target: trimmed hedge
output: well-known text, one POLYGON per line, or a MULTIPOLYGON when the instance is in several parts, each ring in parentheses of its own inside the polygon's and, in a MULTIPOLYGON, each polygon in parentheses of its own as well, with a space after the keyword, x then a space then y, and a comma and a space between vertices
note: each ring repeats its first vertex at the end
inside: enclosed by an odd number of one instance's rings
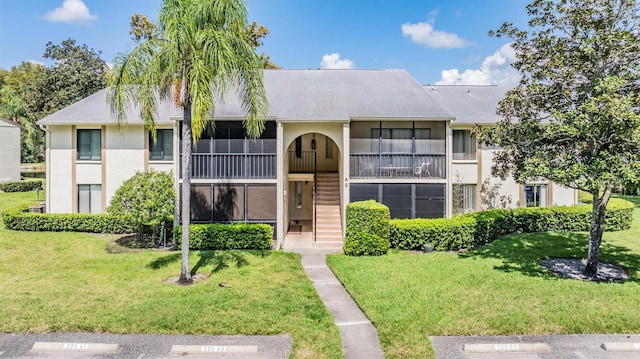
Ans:
MULTIPOLYGON (((271 226, 267 224, 243 223, 223 224, 215 223, 213 224, 193 224, 189 226, 189 245, 191 250, 218 250, 241 249, 258 249, 262 250, 271 248, 273 231, 271 226)), ((177 249, 181 248, 181 234, 182 226, 178 226, 174 228, 174 241, 177 249)))
POLYGON ((0 183, 0 191, 7 192, 26 192, 35 190, 42 187, 43 183, 42 180, 26 180, 24 181, 13 181, 2 183, 0 183))
POLYGON ((344 247, 344 254, 357 256, 366 255, 373 256, 387 254, 390 245, 389 240, 390 233, 389 230, 390 212, 388 207, 372 200, 365 201, 353 202, 347 205, 346 212, 346 229, 344 247))
MULTIPOLYGON (((79 232, 120 234, 125 233, 134 233, 137 229, 135 223, 128 216, 113 216, 106 214, 48 214, 28 212, 29 206, 21 206, 2 212, 2 218, 7 229, 25 231, 79 232)), ((272 226, 265 224, 249 224, 240 223, 236 224, 195 224, 190 226, 190 249, 270 249, 272 241, 272 226)), ((174 236, 177 247, 180 248, 181 226, 174 228, 174 236)))
POLYGON ((30 206, 21 206, 7 210, 2 213, 2 218, 7 229, 25 231, 49 231, 58 232, 65 231, 74 232, 107 233, 117 234, 124 233, 132 233, 136 231, 130 218, 112 216, 105 214, 59 214, 37 213, 27 212, 30 206))
POLYGON ((410 219, 394 219, 390 221, 390 243, 391 247, 403 250, 423 250, 425 244, 429 244, 436 250, 448 250, 451 248, 461 248, 473 246, 475 241, 474 234, 476 223, 472 218, 464 216, 461 216, 450 219, 426 219, 422 218, 410 219))
MULTIPOLYGON (((451 219, 394 219, 390 221, 390 239, 391 247, 404 250, 422 250, 426 244, 430 244, 437 250, 455 250, 483 245, 491 242, 501 236, 513 233, 526 233, 547 231, 566 232, 590 231, 591 205, 578 205, 569 207, 560 206, 544 208, 496 209, 475 213, 471 213, 451 219)), ((616 231, 629 229, 631 225, 634 206, 631 202, 613 197, 608 204, 605 219, 605 227, 607 231, 616 231)))

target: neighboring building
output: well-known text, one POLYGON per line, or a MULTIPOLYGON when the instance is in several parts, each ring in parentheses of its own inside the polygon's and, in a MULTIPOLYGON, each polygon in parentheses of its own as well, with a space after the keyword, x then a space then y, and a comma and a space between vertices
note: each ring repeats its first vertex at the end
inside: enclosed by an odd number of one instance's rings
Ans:
MULTIPOLYGON (((423 86, 428 96, 439 103, 449 111, 455 119, 451 124, 453 133, 452 154, 452 166, 451 170, 453 186, 453 194, 459 200, 453 206, 454 213, 473 211, 484 209, 481 203, 481 188, 484 181, 493 186, 499 186, 500 194, 507 203, 507 207, 545 207, 555 205, 571 205, 577 203, 577 191, 553 183, 547 180, 534 181, 523 185, 516 183, 512 176, 504 180, 491 176, 491 167, 493 163, 493 157, 498 148, 488 148, 477 144, 470 131, 477 125, 482 126, 494 126, 500 119, 496 112, 498 103, 504 96, 508 88, 495 86, 452 85, 448 86, 423 86)), ((496 199, 496 204, 501 205, 500 199, 496 199)))
POLYGON ((20 126, 9 121, 8 120, 0 119, 0 182, 15 181, 20 180, 20 168, 21 162, 20 153, 20 126))
MULTIPOLYGON (((265 222, 274 224, 278 246, 295 237, 292 233, 311 231, 317 245, 341 245, 345 207, 349 202, 373 198, 386 204, 395 218, 450 217, 454 208, 454 188, 463 200, 455 202, 465 210, 480 209, 480 185, 489 175, 492 150, 479 148, 468 130, 474 124, 496 123, 495 108, 504 90, 494 87, 422 87, 404 70, 267 70, 264 77, 269 104, 265 130, 259 140, 247 139, 242 125, 243 115, 237 99, 229 98, 215 109, 215 125, 206 130, 194 148, 192 166, 192 220, 196 222, 229 221, 265 222)), ((156 169, 174 172, 178 194, 180 183, 180 130, 181 110, 168 102, 161 105, 158 116, 158 141, 154 144, 133 107, 129 112, 127 129, 121 131, 115 123, 106 102, 106 89, 40 120, 47 132, 47 207, 49 212, 103 212, 118 186, 137 170, 156 169)), ((525 187, 506 181, 502 190, 513 197, 512 206, 575 204, 575 192, 547 183, 535 183, 525 187)))

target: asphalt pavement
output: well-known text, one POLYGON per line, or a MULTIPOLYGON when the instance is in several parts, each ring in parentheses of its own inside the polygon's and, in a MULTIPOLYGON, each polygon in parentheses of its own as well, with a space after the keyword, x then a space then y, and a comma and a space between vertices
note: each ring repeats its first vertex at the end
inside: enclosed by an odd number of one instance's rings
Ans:
POLYGON ((437 337, 430 337, 438 359, 636 359, 640 358, 640 334, 611 334, 607 335, 595 334, 576 334, 574 335, 521 336, 477 336, 461 337, 457 336, 437 337))
POLYGON ((292 348, 292 339, 287 336, 201 336, 179 335, 133 335, 97 333, 47 333, 45 334, 0 334, 0 359, 11 358, 116 358, 122 359, 181 358, 185 357, 204 358, 257 359, 276 359, 289 358, 292 348))

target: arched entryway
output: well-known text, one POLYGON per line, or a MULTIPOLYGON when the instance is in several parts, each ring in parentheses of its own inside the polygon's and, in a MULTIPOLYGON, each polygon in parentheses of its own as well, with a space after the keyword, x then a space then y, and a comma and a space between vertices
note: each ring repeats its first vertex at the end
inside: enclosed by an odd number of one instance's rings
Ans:
POLYGON ((342 247, 343 239, 341 202, 340 168, 342 161, 339 147, 332 138, 320 132, 308 132, 296 136, 289 144, 284 154, 286 179, 285 186, 285 213, 286 219, 285 248, 342 247))

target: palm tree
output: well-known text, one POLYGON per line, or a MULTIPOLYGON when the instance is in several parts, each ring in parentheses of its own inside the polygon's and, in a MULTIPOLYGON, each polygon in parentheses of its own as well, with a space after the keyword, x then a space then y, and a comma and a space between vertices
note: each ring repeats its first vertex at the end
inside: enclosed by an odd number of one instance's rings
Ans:
POLYGON ((250 137, 257 138, 265 127, 263 121, 267 106, 262 74, 262 62, 246 38, 245 29, 247 25, 246 8, 243 0, 164 0, 159 15, 158 36, 152 36, 139 43, 127 54, 121 55, 117 58, 108 82, 110 86, 108 99, 112 112, 120 125, 125 123, 125 108, 134 102, 139 106, 140 116, 155 138, 154 118, 158 101, 172 99, 183 110, 182 129, 182 199, 181 203, 182 235, 181 241, 182 253, 180 283, 191 282, 188 257, 189 251, 190 196, 191 155, 192 145, 198 139, 210 120, 216 103, 215 99, 220 99, 229 94, 237 94, 246 114, 244 125, 250 137))

